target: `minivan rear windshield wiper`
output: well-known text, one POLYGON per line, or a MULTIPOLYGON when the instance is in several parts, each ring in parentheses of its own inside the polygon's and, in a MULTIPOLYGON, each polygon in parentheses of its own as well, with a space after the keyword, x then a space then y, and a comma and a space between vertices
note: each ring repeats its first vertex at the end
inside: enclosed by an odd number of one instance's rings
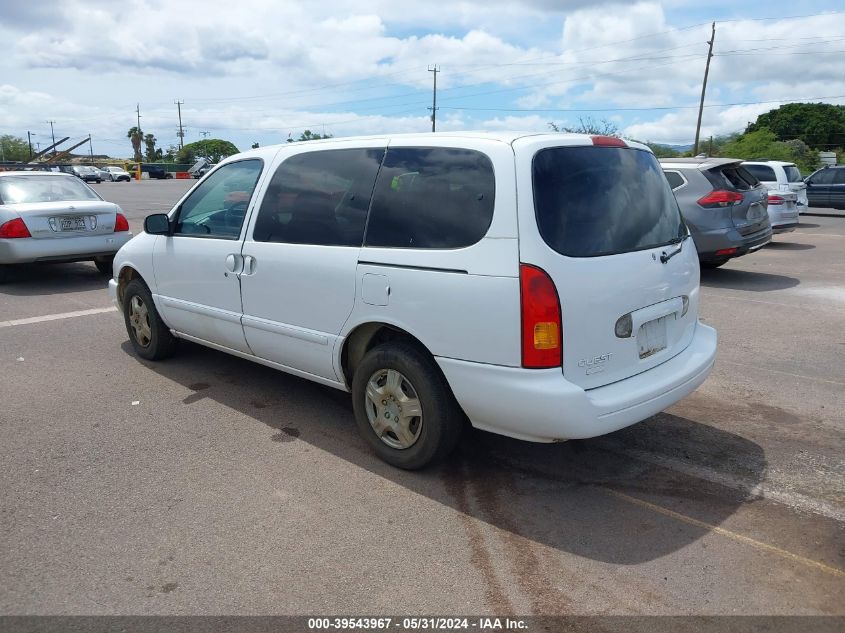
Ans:
POLYGON ((667 245, 679 244, 679 246, 676 250, 671 253, 667 255, 665 251, 661 254, 660 259, 661 263, 666 263, 673 257, 681 252, 683 248, 683 243, 690 235, 688 232, 686 235, 679 237, 673 238, 667 245))

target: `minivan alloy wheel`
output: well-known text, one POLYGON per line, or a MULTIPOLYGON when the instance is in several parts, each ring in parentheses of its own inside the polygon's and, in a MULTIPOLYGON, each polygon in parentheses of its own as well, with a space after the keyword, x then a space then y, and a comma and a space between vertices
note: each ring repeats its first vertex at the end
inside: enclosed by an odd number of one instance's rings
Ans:
POLYGON ((143 347, 148 347, 151 341, 152 334, 150 326, 148 309, 140 297, 136 295, 132 297, 129 306, 129 323, 133 330, 137 343, 143 347))
POLYGON ((365 407, 369 423, 380 440, 389 447, 400 450, 410 448, 418 439, 423 427, 422 407, 416 391, 406 376, 394 369, 381 369, 372 374, 367 384, 365 395, 365 407))

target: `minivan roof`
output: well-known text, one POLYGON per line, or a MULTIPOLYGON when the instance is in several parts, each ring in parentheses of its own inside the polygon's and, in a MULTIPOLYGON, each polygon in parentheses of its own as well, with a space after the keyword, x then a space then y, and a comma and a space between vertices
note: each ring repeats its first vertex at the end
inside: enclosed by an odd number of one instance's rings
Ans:
POLYGON ((703 171, 715 167, 724 166, 732 164, 740 164, 742 159, 726 158, 721 158, 711 157, 709 158, 664 158, 659 161, 664 168, 689 168, 693 167, 703 171))
MULTIPOLYGON (((597 135, 569 133, 541 133, 510 131, 495 132, 473 131, 456 131, 450 132, 389 134, 346 137, 334 137, 323 139, 276 144, 240 152, 237 156, 249 156, 266 157, 269 152, 274 153, 283 147, 300 146, 306 143, 310 146, 318 147, 340 142, 345 144, 359 142, 369 142, 382 140, 386 143, 396 140, 409 141, 417 141, 422 145, 433 139, 482 140, 505 143, 510 145, 520 139, 530 138, 535 141, 564 142, 571 145, 580 144, 574 141, 580 141, 584 144, 592 144, 592 137, 597 135)), ((629 147, 648 150, 647 146, 635 141, 622 139, 629 147)))

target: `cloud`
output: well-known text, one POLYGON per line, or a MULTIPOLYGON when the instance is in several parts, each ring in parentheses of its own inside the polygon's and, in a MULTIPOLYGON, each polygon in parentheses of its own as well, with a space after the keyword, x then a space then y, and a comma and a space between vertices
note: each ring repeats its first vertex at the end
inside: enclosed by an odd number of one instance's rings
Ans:
MULTIPOLYGON (((114 143, 115 151, 127 152, 126 130, 135 123, 135 104, 141 103, 143 129, 153 131, 164 146, 176 140, 176 97, 186 102, 181 111, 191 141, 204 130, 244 143, 277 141, 306 127, 341 134, 428 130, 432 75, 427 67, 438 64, 438 129, 505 129, 547 130, 547 121, 575 123, 579 115, 613 119, 630 135, 648 140, 685 142, 693 138, 710 25, 686 26, 702 16, 699 4, 686 0, 603 2, 543 0, 460 0, 434 7, 428 2, 325 0, 317 11, 306 3, 260 0, 210 4, 205 0, 126 0, 118 6, 68 0, 61 2, 16 3, 4 9, 0 35, 13 53, 0 58, 0 124, 5 132, 40 131, 49 118, 68 134, 88 134, 114 143), (655 107, 692 106, 675 111, 635 109, 655 107), (506 108, 553 109, 546 112, 515 112, 506 108)), ((845 48, 845 14, 786 20, 734 20, 736 3, 715 0, 706 9, 731 20, 719 21, 707 95, 709 104, 845 95, 845 79, 835 71, 835 52, 845 48)), ((778 104, 706 108, 702 135, 719 134, 744 128, 747 121, 778 104)), ((787 3, 776 0, 770 10, 775 14, 787 3)))

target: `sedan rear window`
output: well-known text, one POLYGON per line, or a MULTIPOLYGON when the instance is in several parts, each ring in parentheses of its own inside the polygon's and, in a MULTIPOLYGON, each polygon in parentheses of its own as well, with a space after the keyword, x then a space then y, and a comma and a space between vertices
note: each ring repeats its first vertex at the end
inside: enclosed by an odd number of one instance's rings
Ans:
POLYGON ((49 176, 36 175, 30 176, 22 175, 20 176, 5 176, 0 179, 0 204, 33 203, 61 201, 71 201, 102 200, 99 196, 89 187, 77 178, 59 175, 49 176))
POLYGON ((536 217, 541 236, 548 245, 560 254, 572 257, 589 257, 609 255, 657 247, 682 237, 686 232, 676 200, 657 160, 649 151, 623 148, 586 146, 552 148, 539 151, 533 161, 533 181, 536 217))

